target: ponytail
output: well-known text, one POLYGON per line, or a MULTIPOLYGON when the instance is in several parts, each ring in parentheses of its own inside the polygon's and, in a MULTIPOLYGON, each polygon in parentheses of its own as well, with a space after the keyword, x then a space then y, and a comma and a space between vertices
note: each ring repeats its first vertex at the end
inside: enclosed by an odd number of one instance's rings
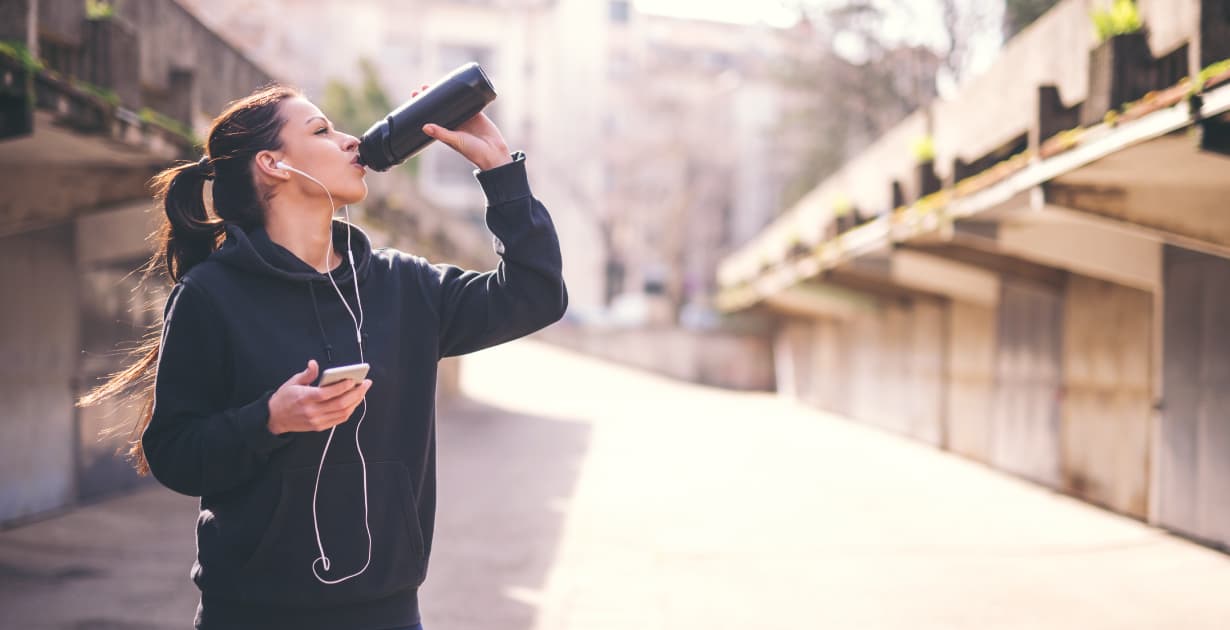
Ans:
POLYGON ((195 163, 187 163, 164 170, 151 181, 157 203, 164 209, 167 220, 158 239, 159 247, 151 263, 161 263, 168 278, 174 283, 178 282, 189 269, 206 259, 218 245, 219 239, 224 231, 224 222, 220 219, 210 217, 204 201, 205 182, 214 178, 210 158, 206 157, 195 163))
MULTIPOLYGON (((172 283, 177 283, 190 268, 203 261, 215 249, 225 222, 210 217, 204 201, 204 185, 212 176, 208 157, 198 162, 182 164, 165 169, 151 180, 151 188, 166 217, 157 234, 157 251, 143 269, 145 283, 162 270, 172 283)), ((76 406, 88 406, 127 391, 135 391, 134 397, 143 398, 139 419, 128 428, 126 455, 140 475, 148 474, 149 468, 140 443, 140 438, 152 415, 154 382, 161 345, 161 325, 147 333, 140 346, 133 351, 137 360, 80 399, 76 406)), ((102 436, 107 437, 123 432, 123 424, 103 429, 102 436)))
MULTIPOLYGON (((156 233, 155 253, 143 268, 145 283, 157 279, 163 282, 178 283, 191 268, 205 260, 220 244, 229 223, 247 230, 263 223, 262 201, 250 169, 251 160, 258 151, 281 148, 280 132, 285 123, 280 113, 280 101, 302 95, 295 88, 273 85, 234 102, 215 119, 208 135, 208 155, 197 162, 185 162, 162 171, 151 180, 150 185, 156 201, 166 218, 156 233), (205 204, 206 182, 212 181, 213 214, 205 204)), ((102 432, 103 437, 127 432, 127 446, 120 449, 133 464, 139 474, 146 475, 150 471, 141 446, 141 437, 152 416, 157 365, 161 347, 162 323, 148 331, 140 346, 132 351, 133 363, 78 400, 79 408, 125 393, 142 402, 137 420, 110 427, 102 432)))

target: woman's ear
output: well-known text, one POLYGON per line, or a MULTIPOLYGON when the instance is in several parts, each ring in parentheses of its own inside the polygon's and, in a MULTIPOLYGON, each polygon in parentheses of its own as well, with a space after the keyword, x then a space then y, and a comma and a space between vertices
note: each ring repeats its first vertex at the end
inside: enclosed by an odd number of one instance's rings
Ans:
POLYGON ((258 173, 266 177, 284 181, 289 180, 290 176, 290 172, 281 168, 276 164, 282 158, 272 151, 267 150, 263 150, 254 155, 254 164, 258 173))

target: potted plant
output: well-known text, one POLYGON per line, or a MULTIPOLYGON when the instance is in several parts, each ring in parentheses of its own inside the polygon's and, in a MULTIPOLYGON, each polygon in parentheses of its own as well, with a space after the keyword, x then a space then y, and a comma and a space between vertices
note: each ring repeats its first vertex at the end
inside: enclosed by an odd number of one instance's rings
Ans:
POLYGON ((929 135, 915 139, 912 148, 915 162, 918 199, 939 191, 942 187, 942 183, 934 170, 935 152, 934 139, 929 135))
POLYGON ((22 45, 10 42, 0 41, 0 110, 3 114, 0 118, 0 139, 23 136, 33 132, 33 114, 35 106, 34 76, 43 68, 43 64, 22 45))
POLYGON ((1107 112, 1115 110, 1123 104, 1140 99, 1151 90, 1153 79, 1154 65, 1142 19, 1134 0, 1109 0, 1110 4, 1094 11, 1091 17, 1098 45, 1089 52, 1090 58, 1087 97, 1082 107, 1081 126, 1090 126, 1102 121, 1107 112))
POLYGON ((853 205, 847 197, 841 196, 834 201, 832 211, 836 225, 838 234, 844 233, 856 226, 856 218, 853 205))

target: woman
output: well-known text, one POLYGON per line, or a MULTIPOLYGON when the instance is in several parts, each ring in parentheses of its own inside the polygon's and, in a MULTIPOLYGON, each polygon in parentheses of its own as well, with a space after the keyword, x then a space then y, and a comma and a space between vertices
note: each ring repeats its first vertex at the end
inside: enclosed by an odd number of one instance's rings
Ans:
POLYGON ((179 493, 201 497, 193 578, 202 592, 195 627, 205 629, 380 630, 421 627, 417 598, 430 555, 436 501, 434 407, 437 361, 527 335, 561 318, 567 303, 557 236, 547 211, 529 192, 523 154, 510 155, 499 130, 481 113, 452 132, 429 124, 423 130, 472 161, 488 201, 487 220, 502 260, 496 270, 478 274, 390 249, 373 250, 364 232, 333 217, 335 205, 360 202, 367 194, 356 138, 334 129, 317 107, 292 88, 270 87, 234 103, 213 122, 202 161, 173 167, 154 179, 157 198, 168 216, 148 270, 164 269, 174 285, 165 306, 162 335, 145 348, 144 358, 81 401, 85 405, 152 379, 132 450, 137 467, 179 493), (364 362, 371 364, 367 380, 314 387, 324 368, 364 362), (212 180, 212 215, 206 208, 205 181, 212 180))

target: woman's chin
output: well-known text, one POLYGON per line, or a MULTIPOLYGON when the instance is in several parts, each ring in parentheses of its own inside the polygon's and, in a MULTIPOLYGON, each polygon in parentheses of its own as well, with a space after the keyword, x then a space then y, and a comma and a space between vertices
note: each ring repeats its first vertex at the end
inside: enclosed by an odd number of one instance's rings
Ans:
POLYGON ((366 199, 368 192, 365 182, 361 182, 361 186, 353 190, 349 190, 335 195, 335 199, 339 202, 339 205, 348 205, 360 203, 366 199))

